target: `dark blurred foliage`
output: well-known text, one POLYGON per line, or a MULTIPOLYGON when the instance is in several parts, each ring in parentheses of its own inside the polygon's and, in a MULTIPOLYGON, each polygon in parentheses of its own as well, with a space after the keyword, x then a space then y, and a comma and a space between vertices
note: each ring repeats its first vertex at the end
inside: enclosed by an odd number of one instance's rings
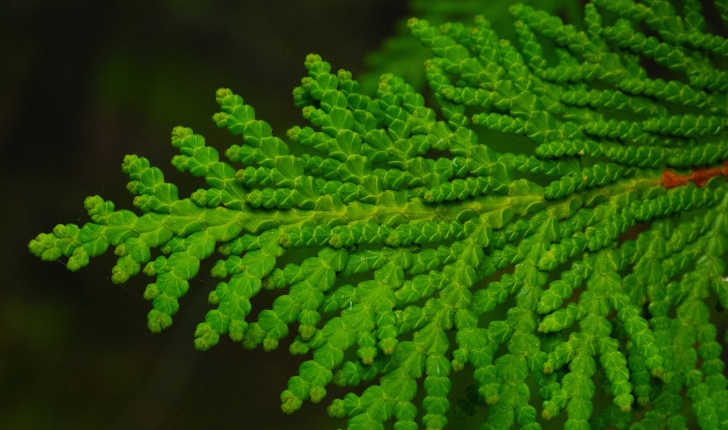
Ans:
MULTIPOLYGON (((146 315, 151 306, 141 297, 148 278, 141 274, 123 285, 114 285, 109 279, 115 256, 110 250, 79 273, 69 273, 61 263, 43 263, 27 251, 28 240, 60 223, 84 224, 88 219, 82 204, 87 195, 98 194, 122 208, 133 208, 120 167, 124 154, 140 154, 162 169, 185 197, 205 182, 174 170, 168 163, 176 151, 169 143, 169 133, 176 124, 191 127, 220 150, 240 140, 216 128, 210 117, 216 110, 214 91, 227 86, 244 97, 281 137, 291 125, 305 125, 290 93, 304 75, 303 59, 310 52, 318 53, 336 69, 345 68, 357 75, 366 71, 365 55, 379 47, 409 15, 406 2, 389 0, 163 1, 123 0, 25 0, 4 4, 0 20, 0 180, 2 189, 0 274, 0 429, 325 429, 345 426, 345 421, 329 419, 324 407, 347 391, 334 388, 320 405, 307 403, 294 416, 281 413, 279 396, 302 359, 290 356, 284 343, 275 352, 245 351, 225 338, 212 350, 202 354, 193 347, 193 330, 208 309, 207 295, 217 282, 208 276, 213 260, 205 262, 182 304, 172 328, 157 336, 146 329, 146 315)), ((263 293, 254 301, 255 314, 273 299, 263 293)), ((502 12, 510 0, 492 1, 493 10, 502 12)), ((370 56, 373 67, 382 68, 381 57, 370 56)), ((495 23, 509 29, 511 21, 495 23)))

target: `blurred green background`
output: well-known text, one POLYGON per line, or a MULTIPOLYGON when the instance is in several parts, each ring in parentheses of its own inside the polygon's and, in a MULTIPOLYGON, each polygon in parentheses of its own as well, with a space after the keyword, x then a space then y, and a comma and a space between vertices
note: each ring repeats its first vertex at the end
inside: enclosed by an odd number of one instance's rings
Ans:
MULTIPOLYGON (((164 171, 168 181, 178 185, 182 197, 205 185, 202 180, 178 172, 168 164, 177 151, 169 145, 169 133, 176 124, 191 127, 220 150, 240 140, 215 126, 210 117, 217 109, 213 94, 218 87, 230 87, 256 109, 258 118, 268 121, 280 138, 292 125, 305 125, 299 110, 293 106, 291 92, 305 74, 303 63, 306 53, 318 53, 336 69, 345 67, 359 77, 366 69, 391 70, 416 80, 427 51, 407 42, 391 48, 395 54, 367 56, 397 31, 408 16, 428 14, 428 1, 413 2, 388 0, 226 1, 177 0, 159 1, 127 0, 29 0, 5 3, 0 19, 0 182, 2 189, 0 274, 0 429, 306 429, 345 428, 345 421, 329 419, 324 408, 346 390, 331 389, 322 404, 307 403, 293 416, 281 413, 279 396, 302 359, 288 355, 286 343, 275 352, 245 351, 225 338, 206 354, 193 349, 193 330, 208 309, 207 294, 218 282, 207 275, 214 259, 206 261, 183 301, 172 328, 157 336, 146 329, 146 314, 152 306, 141 297, 148 278, 141 274, 124 285, 114 285, 109 279, 114 260, 112 249, 78 273, 68 273, 63 263, 43 263, 27 251, 27 242, 41 232, 49 232, 57 223, 85 224, 84 197, 97 194, 116 203, 117 208, 133 209, 120 166, 125 153, 142 155, 164 171), (420 59, 403 62, 402 52, 420 59)), ((506 33, 513 22, 504 10, 513 0, 455 2, 458 15, 470 15, 474 9, 490 17, 506 33)), ((452 423, 451 429, 478 427, 478 418, 452 423)), ((255 315, 270 298, 262 297, 254 306, 255 315)), ((536 2, 550 8, 563 2, 536 2)))

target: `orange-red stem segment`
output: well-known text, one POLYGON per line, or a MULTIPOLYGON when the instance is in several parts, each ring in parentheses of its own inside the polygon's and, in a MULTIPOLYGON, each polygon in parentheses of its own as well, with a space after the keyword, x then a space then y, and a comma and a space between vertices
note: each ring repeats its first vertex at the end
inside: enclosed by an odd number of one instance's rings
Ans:
POLYGON ((669 170, 664 171, 662 175, 662 184, 667 188, 672 188, 686 184, 692 180, 699 188, 703 186, 713 177, 720 175, 728 176, 728 161, 726 161, 722 167, 717 167, 694 170, 688 174, 683 175, 679 175, 669 170))

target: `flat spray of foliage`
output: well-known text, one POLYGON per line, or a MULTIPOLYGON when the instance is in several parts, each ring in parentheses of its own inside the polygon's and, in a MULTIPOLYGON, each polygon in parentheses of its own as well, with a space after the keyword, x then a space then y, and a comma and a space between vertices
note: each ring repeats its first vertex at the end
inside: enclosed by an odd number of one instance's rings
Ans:
MULTIPOLYGON (((311 126, 290 128, 287 141, 307 147, 299 157, 230 89, 218 89, 216 124, 243 138, 225 152, 229 163, 188 128, 174 128, 171 143, 182 152, 171 161, 176 168, 204 178, 208 186, 183 199, 147 159, 129 154, 122 165, 141 216, 94 195, 85 201, 92 223, 60 225, 29 243, 30 250, 48 262, 67 255, 69 270, 77 270, 112 245, 119 257, 112 280, 121 284, 141 270, 155 278, 143 295, 154 303, 147 322, 153 333, 168 327, 203 259, 218 255, 211 275, 223 279, 208 296, 213 309, 197 327, 195 345, 205 351, 225 335, 249 348, 275 349, 290 330, 297 332, 289 352, 305 356, 281 397, 283 412, 295 412, 304 401, 321 402, 330 384, 368 387, 331 402, 329 415, 349 418, 348 429, 382 429, 388 420, 397 429, 444 428, 452 401, 459 416, 485 410, 481 429, 538 428, 547 420, 566 413, 565 428, 679 429, 696 424, 705 429, 728 428, 728 393, 715 320, 725 316, 705 302, 728 308, 728 282, 722 281, 728 233, 728 189, 722 164, 727 158, 728 74, 716 68, 728 54, 728 40, 707 32, 700 1, 685 0, 678 9, 664 0, 594 0, 585 7, 583 31, 528 6, 512 6, 518 41, 500 40, 482 16, 470 24, 431 26, 424 20, 409 20, 410 32, 433 52, 424 70, 439 110, 426 107, 424 98, 398 76, 382 75, 375 99, 361 94, 349 71, 331 72, 330 65, 314 54, 306 57, 307 74, 293 96, 311 126), (532 154, 497 153, 477 135, 479 127, 532 140, 532 154), (450 374, 468 368, 475 380, 463 398, 449 398, 450 374), (263 288, 281 291, 270 309, 252 311, 250 299, 263 288), (276 264, 289 248, 310 248, 312 256, 294 264, 276 264), (650 61, 670 70, 674 80, 650 79, 640 62, 650 61), (545 40, 556 46, 555 56, 543 51, 545 40), (624 233, 632 227, 642 232, 629 241, 624 233), (594 404, 595 395, 610 399, 611 405, 594 404)), ((728 14, 728 0, 717 0, 717 11, 728 14)))

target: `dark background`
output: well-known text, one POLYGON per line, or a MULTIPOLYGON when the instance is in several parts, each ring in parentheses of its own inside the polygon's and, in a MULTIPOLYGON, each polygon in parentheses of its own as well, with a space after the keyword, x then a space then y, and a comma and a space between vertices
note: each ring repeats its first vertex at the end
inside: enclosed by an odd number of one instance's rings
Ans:
MULTIPOLYGON (((85 196, 97 194, 116 203, 116 208, 134 209, 120 165, 125 154, 142 155, 164 171, 168 182, 177 184, 183 197, 205 185, 203 180, 176 171, 168 162, 178 151, 169 144, 169 133, 177 124, 191 127, 221 151, 240 140, 215 126, 210 116, 219 109, 213 97, 218 87, 228 87, 245 98, 281 138, 292 125, 307 125, 292 102, 291 91, 305 74, 304 57, 314 51, 337 68, 347 68, 357 77, 368 68, 365 54, 379 48, 405 18, 415 14, 403 0, 289 0, 261 1, 30 0, 5 4, 0 19, 0 188, 0 429, 229 429, 322 429, 345 427, 345 420, 329 419, 324 408, 347 391, 333 388, 319 405, 308 402, 293 416, 281 413, 279 396, 303 359, 290 356, 284 341, 276 352, 245 351, 225 337, 205 354, 193 349, 193 330, 209 308, 207 296, 217 282, 208 275, 213 259, 204 263, 170 328, 160 335, 148 332, 145 318, 152 305, 141 297, 149 278, 141 274, 122 286, 110 282, 110 271, 116 259, 111 250, 77 273, 68 272, 62 262, 47 263, 28 253, 27 242, 41 232, 50 232, 57 223, 82 225, 90 220, 82 207, 85 196)), ((511 28, 512 20, 501 20, 509 0, 483 0, 493 9, 495 27, 511 28)), ((480 422, 452 423, 450 428, 477 427, 480 422)), ((265 306, 265 296, 254 304, 253 317, 265 306)))

